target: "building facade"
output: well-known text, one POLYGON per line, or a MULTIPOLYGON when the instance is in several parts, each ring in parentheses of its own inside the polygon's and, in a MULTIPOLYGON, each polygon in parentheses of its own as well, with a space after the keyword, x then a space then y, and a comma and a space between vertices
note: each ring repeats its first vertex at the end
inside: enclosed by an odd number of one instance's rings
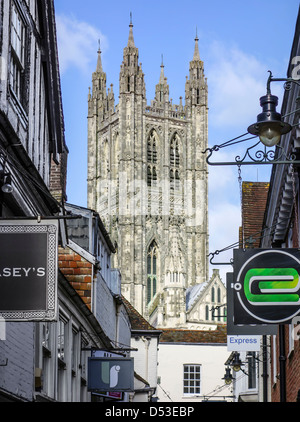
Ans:
POLYGON ((222 379, 224 375, 224 363, 228 356, 227 345, 226 326, 220 324, 216 330, 191 330, 163 329, 161 334, 159 347, 158 384, 157 393, 159 402, 187 402, 191 403, 209 401, 233 401, 232 385, 226 385, 222 379))
MULTIPOLYGON (((51 217, 60 213, 61 209, 59 201, 64 200, 65 184, 65 165, 68 151, 65 142, 58 62, 56 46, 56 34, 53 1, 47 0, 43 2, 33 1, 10 0, 0 2, 0 69, 0 188, 1 217, 5 219, 16 218, 51 217), (52 174, 58 169, 60 184, 60 196, 56 199, 50 194, 52 174)), ((40 379, 39 371, 40 365, 35 359, 36 336, 39 329, 35 322, 14 322, 1 320, 2 332, 0 340, 0 401, 32 401, 35 393, 35 375, 40 379)))
MULTIPOLYGON (((4 307, 2 299, 0 311, 0 402, 64 401, 69 402, 92 401, 91 394, 88 390, 88 360, 92 349, 114 350, 119 343, 130 345, 130 323, 127 312, 115 290, 120 285, 118 274, 110 270, 110 257, 113 247, 98 219, 98 224, 88 231, 88 248, 68 239, 66 219, 73 221, 67 213, 64 204, 66 197, 66 170, 68 150, 65 141, 58 59, 57 52, 54 0, 2 0, 0 4, 0 185, 1 217, 13 233, 12 220, 30 220, 33 231, 47 220, 57 220, 57 240, 50 247, 56 251, 48 258, 56 263, 46 275, 53 282, 55 293, 52 297, 55 308, 52 318, 45 318, 45 314, 32 318, 32 307, 27 314, 18 308, 19 315, 8 321, 7 312, 16 310, 4 307), (99 256, 102 269, 97 264, 96 256, 99 256)), ((30 276, 8 281, 14 281, 15 291, 9 294, 9 299, 19 297, 23 307, 24 297, 17 293, 22 289, 28 295, 28 286, 34 277, 30 276)), ((4 239, 2 225, 0 234, 1 274, 7 265, 5 252, 10 239, 7 235, 4 239)), ((34 266, 15 248, 13 256, 22 267, 34 266)), ((41 293, 36 284, 32 296, 39 297, 41 293)), ((1 282, 1 298, 7 293, 1 282)), ((23 249, 33 249, 29 240, 23 249)), ((90 212, 91 221, 95 216, 90 212)))
MULTIPOLYGON (((299 250, 299 163, 280 165, 273 165, 263 227, 265 234, 261 241, 261 248, 294 248, 299 250)), ((279 324, 277 334, 270 338, 271 354, 270 387, 272 401, 277 402, 281 401, 295 402, 300 400, 300 378, 299 361, 300 357, 299 322, 288 324, 279 324)), ((298 82, 299 78, 300 34, 300 18, 298 12, 293 43, 286 77, 295 79, 297 83, 291 83, 290 89, 285 90, 282 104, 281 115, 286 116, 283 120, 292 126, 292 130, 287 134, 281 137, 280 145, 288 157, 293 153, 299 162, 300 140, 299 122, 300 117, 298 106, 300 91, 298 82)))
POLYGON ((120 269, 122 276, 122 293, 139 312, 155 326, 163 326, 186 327, 186 292, 189 287, 201 284, 208 280, 208 266, 207 165, 203 152, 207 146, 207 83, 204 73, 204 66, 199 54, 198 41, 196 36, 194 53, 190 66, 185 88, 185 104, 174 105, 169 97, 169 88, 162 63, 160 77, 155 89, 155 98, 147 105, 144 76, 139 59, 139 51, 134 42, 132 22, 130 23, 128 43, 124 49, 119 81, 119 104, 115 105, 113 86, 108 89, 99 51, 96 70, 93 74, 92 88, 88 98, 88 207, 98 211, 117 249, 113 266, 120 269))

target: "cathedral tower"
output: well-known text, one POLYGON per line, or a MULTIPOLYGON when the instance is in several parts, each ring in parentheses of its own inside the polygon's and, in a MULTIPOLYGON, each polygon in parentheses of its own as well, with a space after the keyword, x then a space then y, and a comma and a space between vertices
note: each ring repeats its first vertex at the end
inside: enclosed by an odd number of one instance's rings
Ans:
POLYGON ((120 269, 122 278, 122 293, 143 316, 158 327, 185 327, 187 323, 186 292, 188 288, 205 282, 208 278, 208 223, 207 188, 208 180, 205 156, 202 152, 207 148, 207 84, 196 38, 194 54, 190 66, 185 88, 185 104, 173 105, 169 98, 169 88, 162 60, 159 79, 155 89, 155 98, 147 106, 145 82, 138 49, 135 45, 132 22, 130 22, 128 42, 123 52, 119 81, 119 105, 114 104, 113 87, 106 89, 106 75, 102 68, 100 47, 96 70, 93 74, 91 91, 88 98, 88 207, 96 210, 101 216, 112 239, 116 243, 117 252, 114 258, 114 267, 120 269))

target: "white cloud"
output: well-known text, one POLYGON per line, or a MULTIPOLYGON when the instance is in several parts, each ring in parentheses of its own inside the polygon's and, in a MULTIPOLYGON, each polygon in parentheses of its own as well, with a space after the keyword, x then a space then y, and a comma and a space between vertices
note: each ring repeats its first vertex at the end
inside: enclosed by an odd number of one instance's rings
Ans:
POLYGON ((69 17, 57 14, 56 19, 58 39, 58 45, 61 74, 65 72, 71 67, 75 67, 81 71, 90 75, 92 71, 91 66, 94 66, 96 54, 98 47, 98 40, 100 39, 102 52, 106 50, 108 46, 107 38, 96 28, 85 22, 78 21, 75 17, 69 17))
MULTIPOLYGON (((210 235, 209 248, 209 253, 213 253, 234 245, 234 249, 238 247, 237 243, 239 238, 239 229, 241 222, 241 212, 239 204, 233 204, 223 201, 218 204, 217 201, 212 208, 210 206, 209 221, 209 231, 210 235)), ((214 265, 210 265, 210 271, 214 268, 218 268, 223 282, 226 282, 226 272, 232 272, 232 266, 229 264, 232 258, 233 247, 227 250, 215 255, 212 261, 214 265), (228 263, 228 265, 218 265, 218 263, 228 263)), ((212 259, 211 255, 209 259, 212 259)))
POLYGON ((268 76, 266 65, 261 63, 254 55, 247 54, 237 47, 226 47, 219 42, 214 42, 211 47, 209 55, 207 70, 209 88, 210 108, 210 112, 213 116, 210 123, 214 127, 244 127, 246 132, 248 126, 256 120, 256 116, 260 111, 259 97, 266 94, 266 84, 268 76))

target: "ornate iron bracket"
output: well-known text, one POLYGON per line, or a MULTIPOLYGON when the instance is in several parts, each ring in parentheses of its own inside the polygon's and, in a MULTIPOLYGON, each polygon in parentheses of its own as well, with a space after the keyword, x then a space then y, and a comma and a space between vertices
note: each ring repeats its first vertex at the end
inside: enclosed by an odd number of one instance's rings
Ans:
POLYGON ((210 263, 213 265, 233 265, 233 259, 230 260, 230 262, 213 262, 213 260, 215 256, 216 255, 217 255, 221 252, 223 251, 216 250, 215 252, 209 254, 208 256, 213 256, 210 259, 210 263))
POLYGON ((235 156, 235 161, 223 162, 214 162, 210 160, 211 157, 214 152, 219 150, 222 146, 215 145, 214 147, 206 149, 203 153, 209 152, 206 161, 209 165, 214 166, 236 165, 238 166, 245 165, 286 164, 296 164, 300 165, 300 161, 296 153, 292 153, 288 158, 284 150, 281 146, 277 146, 275 150, 268 149, 265 146, 263 150, 257 150, 252 152, 252 150, 260 144, 260 142, 258 142, 253 145, 247 149, 243 157, 239 156, 235 156))
POLYGON ((222 307, 226 306, 226 304, 221 304, 223 305, 213 306, 210 310, 211 313, 212 311, 212 318, 218 317, 219 318, 227 318, 227 315, 223 314, 225 315, 215 315, 215 311, 220 309, 222 307))
MULTIPOLYGON (((218 151, 222 148, 232 146, 258 137, 256 136, 245 137, 250 134, 247 131, 246 133, 230 140, 222 144, 213 146, 212 148, 207 148, 202 154, 208 153, 206 161, 209 165, 214 166, 236 165, 239 166, 243 165, 282 164, 295 164, 300 165, 300 156, 298 152, 293 152, 288 155, 285 150, 280 146, 278 144, 274 150, 262 145, 260 141, 247 148, 247 149, 243 157, 239 156, 235 157, 234 161, 225 162, 219 161, 211 161, 211 158, 214 152, 218 151), (259 144, 264 148, 262 149, 256 150, 259 144)), ((269 76, 267 82, 267 94, 271 94, 270 83, 280 81, 285 82, 284 87, 285 90, 290 90, 292 82, 300 87, 300 80, 296 80, 292 78, 273 78, 271 70, 269 72, 269 76)), ((299 108, 284 116, 285 117, 300 111, 299 108)))

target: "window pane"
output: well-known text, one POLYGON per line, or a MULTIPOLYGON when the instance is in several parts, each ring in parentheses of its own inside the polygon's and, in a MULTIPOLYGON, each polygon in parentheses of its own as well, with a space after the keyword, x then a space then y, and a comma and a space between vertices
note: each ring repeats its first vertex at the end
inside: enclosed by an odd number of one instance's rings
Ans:
POLYGON ((156 257, 154 254, 153 259, 153 275, 156 275, 156 257))
POLYGON ((58 323, 58 351, 57 349, 58 354, 58 358, 64 360, 64 352, 65 334, 65 326, 64 322, 60 320, 58 323))
POLYGON ((11 15, 11 47, 10 70, 10 85, 15 94, 19 100, 22 100, 21 96, 22 90, 21 84, 23 79, 24 64, 25 44, 25 26, 14 4, 12 4, 11 15))
POLYGON ((150 275, 151 275, 151 257, 152 256, 148 255, 147 260, 147 274, 150 275))
POLYGON ((152 278, 148 277, 147 282, 147 302, 149 303, 151 300, 151 279, 152 278))
POLYGON ((187 395, 191 395, 200 394, 201 386, 201 379, 200 377, 201 365, 184 365, 183 370, 184 379, 183 382, 183 393, 187 395))

